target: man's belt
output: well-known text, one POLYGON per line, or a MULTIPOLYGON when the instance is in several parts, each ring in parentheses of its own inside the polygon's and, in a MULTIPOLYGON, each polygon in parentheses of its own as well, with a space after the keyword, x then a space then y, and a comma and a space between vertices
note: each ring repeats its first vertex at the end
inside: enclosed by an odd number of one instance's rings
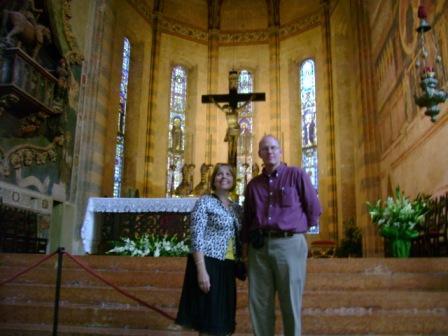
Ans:
POLYGON ((261 232, 264 237, 271 238, 284 238, 293 236, 296 233, 294 232, 285 231, 277 230, 261 230, 261 232))

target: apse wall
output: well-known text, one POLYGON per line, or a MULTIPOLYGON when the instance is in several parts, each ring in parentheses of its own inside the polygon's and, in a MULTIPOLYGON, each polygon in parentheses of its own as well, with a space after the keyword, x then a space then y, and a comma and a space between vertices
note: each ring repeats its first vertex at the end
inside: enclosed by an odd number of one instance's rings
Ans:
MULTIPOLYGON (((329 104, 329 95, 327 59, 327 51, 323 43, 325 35, 320 25, 293 36, 283 39, 280 44, 280 101, 281 127, 285 135, 284 155, 285 161, 292 165, 301 166, 302 149, 301 110, 299 72, 302 62, 312 58, 315 62, 316 85, 318 161, 319 179, 319 198, 324 210, 321 217, 320 224, 321 236, 326 237, 336 238, 337 222, 334 205, 334 195, 331 186, 335 184, 335 176, 332 166, 334 158, 332 152, 333 147, 332 128, 329 104)), ((310 239, 315 238, 310 235, 310 239)))
POLYGON ((339 237, 343 236, 345 224, 353 222, 360 227, 366 222, 362 220, 362 215, 365 210, 362 198, 357 199, 355 188, 356 182, 361 180, 356 163, 356 155, 361 149, 362 133, 356 126, 356 121, 360 119, 361 101, 361 92, 359 88, 360 69, 357 40, 352 33, 357 30, 352 10, 348 1, 340 1, 332 13, 331 18, 331 52, 333 100, 335 131, 335 165, 337 200, 337 212, 339 237), (358 202, 360 211, 358 218, 357 213, 358 202))
MULTIPOLYGON (((229 27, 233 24, 228 16, 222 23, 228 29, 221 32, 218 40, 207 40, 203 21, 182 23, 177 20, 183 16, 178 14, 177 2, 167 1, 159 17, 150 15, 152 9, 134 1, 115 1, 108 3, 111 13, 103 25, 110 31, 111 40, 104 42, 109 61, 102 61, 100 90, 108 94, 97 98, 107 106, 107 114, 98 116, 98 124, 105 130, 99 135, 95 134, 96 142, 104 148, 102 155, 95 153, 95 172, 101 180, 101 196, 112 196, 112 189, 119 97, 119 87, 122 56, 122 41, 125 36, 129 38, 132 45, 126 123, 125 161, 122 190, 124 196, 129 188, 138 189, 143 197, 165 197, 167 181, 167 159, 171 68, 176 65, 185 65, 189 73, 187 94, 185 162, 195 164, 194 184, 199 182, 199 168, 202 163, 227 162, 227 144, 224 140, 227 127, 224 113, 211 104, 207 105, 201 103, 201 95, 209 93, 228 93, 228 71, 233 68, 250 70, 254 76, 254 91, 266 93, 266 101, 254 103, 254 130, 252 158, 261 166, 257 151, 258 142, 264 134, 277 134, 283 146, 283 160, 290 165, 301 165, 301 147, 299 73, 300 64, 309 57, 316 61, 317 106, 319 150, 319 196, 325 210, 321 222, 321 237, 337 239, 338 225, 334 144, 334 116, 330 115, 330 92, 328 73, 328 51, 325 46, 326 33, 322 28, 321 18, 313 11, 303 22, 295 17, 289 17, 289 21, 276 36, 269 33, 267 16, 261 16, 259 23, 253 17, 249 28, 267 27, 253 33, 253 40, 246 39, 252 31, 244 31, 232 37, 229 27), (235 36, 241 40, 232 41, 235 36)), ((200 13, 204 14, 201 2, 194 2, 200 13)), ((222 8, 227 15, 231 1, 222 8)))
MULTIPOLYGON (((419 24, 417 16, 418 2, 407 1, 371 3, 370 16, 372 50, 375 69, 374 79, 376 95, 376 117, 379 134, 381 168, 381 190, 383 197, 390 194, 398 185, 412 198, 421 192, 438 196, 448 191, 448 151, 446 145, 448 137, 448 111, 447 104, 443 105, 437 122, 433 123, 424 114, 424 110, 419 108, 414 101, 420 79, 419 69, 415 66, 417 51, 417 35, 415 28, 419 24)), ((448 70, 448 1, 424 2, 428 15, 428 20, 437 34, 444 68, 448 70)), ((439 73, 440 87, 448 88, 448 76, 444 80, 439 73)))
POLYGON ((108 95, 106 103, 108 108, 105 118, 104 159, 104 168, 102 172, 102 195, 112 196, 115 156, 116 137, 118 130, 118 120, 120 105, 120 91, 121 71, 123 59, 123 44, 124 38, 128 39, 131 47, 130 52, 129 78, 127 90, 125 142, 125 164, 123 173, 122 192, 124 196, 130 188, 142 190, 143 184, 146 148, 146 138, 148 122, 148 107, 150 78, 151 50, 152 29, 150 24, 146 21, 125 1, 115 1, 113 8, 113 15, 106 25, 113 31, 110 41, 111 64, 101 64, 102 72, 108 82, 103 84, 108 87, 108 95))
MULTIPOLYGON (((187 143, 185 157, 186 163, 196 163, 196 172, 204 160, 206 149, 206 108, 201 102, 201 94, 206 94, 208 80, 207 57, 207 45, 173 35, 162 33, 160 37, 157 69, 154 80, 153 106, 149 130, 150 134, 150 141, 149 145, 150 153, 149 172, 149 187, 152 197, 166 197, 168 134, 171 68, 176 65, 184 65, 188 70, 186 126, 187 131, 185 137, 187 143), (193 149, 191 145, 191 135, 195 140, 193 149)), ((199 173, 197 172, 195 182, 199 181, 199 173)))

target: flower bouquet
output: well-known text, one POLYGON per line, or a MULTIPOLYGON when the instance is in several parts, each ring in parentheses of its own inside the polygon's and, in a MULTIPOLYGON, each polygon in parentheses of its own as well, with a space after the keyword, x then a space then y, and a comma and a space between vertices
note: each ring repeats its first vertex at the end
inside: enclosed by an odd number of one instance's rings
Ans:
POLYGON ((373 223, 377 224, 380 235, 391 240, 392 250, 392 255, 396 257, 408 257, 410 254, 411 240, 417 238, 419 234, 421 224, 423 223, 425 214, 428 210, 428 196, 418 195, 415 200, 411 200, 402 193, 397 186, 394 197, 389 196, 385 202, 379 200, 372 204, 367 202, 368 211, 373 223))
POLYGON ((121 241, 115 242, 115 247, 105 253, 110 254, 136 256, 151 256, 155 257, 168 256, 184 256, 188 254, 189 248, 188 239, 180 239, 175 235, 169 237, 166 235, 160 236, 146 233, 140 236, 136 235, 134 239, 123 237, 122 236, 121 241))

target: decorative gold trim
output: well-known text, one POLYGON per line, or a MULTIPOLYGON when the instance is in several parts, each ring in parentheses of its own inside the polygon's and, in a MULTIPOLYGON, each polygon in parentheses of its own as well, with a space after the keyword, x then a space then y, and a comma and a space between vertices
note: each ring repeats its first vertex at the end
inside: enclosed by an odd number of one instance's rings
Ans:
POLYGON ((280 27, 279 32, 280 38, 285 38, 295 34, 301 33, 305 31, 313 28, 321 23, 321 15, 320 13, 316 13, 316 14, 306 17, 297 21, 280 27))
POLYGON ((179 35, 199 42, 206 43, 208 42, 208 33, 205 31, 196 28, 181 24, 172 20, 168 20, 162 17, 159 21, 161 31, 168 33, 171 33, 175 35, 179 35))
MULTIPOLYGON (((162 14, 159 21, 160 27, 163 32, 179 36, 202 43, 207 43, 214 33, 216 35, 216 30, 205 31, 171 19, 164 18, 162 14)), ((268 27, 264 29, 242 32, 218 32, 218 40, 220 45, 231 44, 241 44, 268 43, 272 28, 268 27)), ((279 32, 280 38, 285 38, 295 34, 301 33, 305 31, 313 28, 321 23, 321 12, 299 19, 294 22, 279 27, 279 32)), ((153 14, 149 6, 139 0, 126 0, 149 24, 153 25, 153 14)))
POLYGON ((153 14, 151 9, 147 4, 145 1, 137 0, 128 0, 128 4, 129 2, 133 8, 148 22, 151 23, 153 14))
POLYGON ((259 30, 247 32, 220 32, 218 40, 220 44, 237 44, 242 43, 240 44, 253 43, 267 43, 269 39, 270 34, 268 28, 263 30, 259 30))
POLYGON ((71 3, 72 0, 65 0, 62 7, 63 21, 63 26, 64 32, 69 49, 69 51, 65 53, 64 58, 71 64, 76 64, 80 65, 84 59, 83 55, 81 54, 80 49, 75 36, 72 29, 72 25, 70 23, 70 19, 72 18, 71 3))

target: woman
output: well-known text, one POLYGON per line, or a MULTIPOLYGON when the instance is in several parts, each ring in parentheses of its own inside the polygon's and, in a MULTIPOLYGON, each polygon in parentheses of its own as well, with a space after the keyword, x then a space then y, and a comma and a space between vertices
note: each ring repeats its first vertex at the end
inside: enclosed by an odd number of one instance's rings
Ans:
POLYGON ((199 334, 216 335, 228 335, 234 332, 235 328, 236 294, 235 273, 235 231, 239 229, 242 211, 239 205, 229 200, 229 194, 235 187, 235 172, 229 164, 217 164, 214 168, 211 178, 212 195, 203 195, 196 203, 191 216, 191 253, 188 257, 184 282, 176 323, 183 326, 197 330, 199 334))

